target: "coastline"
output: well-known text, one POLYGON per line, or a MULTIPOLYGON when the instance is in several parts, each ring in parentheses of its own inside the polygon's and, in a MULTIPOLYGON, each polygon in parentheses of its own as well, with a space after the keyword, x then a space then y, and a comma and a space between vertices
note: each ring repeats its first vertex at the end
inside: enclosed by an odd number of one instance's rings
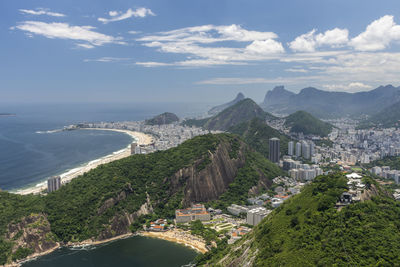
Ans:
POLYGON ((22 265, 24 263, 35 259, 39 257, 44 256, 53 252, 58 249, 62 247, 58 242, 57 245, 54 247, 48 250, 38 253, 34 253, 23 259, 12 263, 3 265, 5 267, 18 267, 22 265))
MULTIPOLYGON (((60 175, 62 184, 68 183, 73 179, 103 164, 109 163, 113 161, 125 158, 131 155, 130 146, 129 144, 127 147, 121 150, 113 152, 113 153, 91 161, 79 167, 71 169, 60 175)), ((154 141, 150 135, 144 133, 127 130, 118 129, 100 128, 82 128, 82 130, 105 130, 119 132, 124 133, 130 136, 137 141, 138 145, 142 145, 145 146, 150 144, 154 141)), ((45 181, 33 186, 18 190, 10 191, 13 193, 22 195, 33 194, 38 194, 48 187, 45 181)))
POLYGON ((203 254, 207 252, 208 252, 208 250, 204 241, 199 238, 192 235, 182 230, 175 229, 173 230, 169 230, 165 232, 139 232, 138 234, 141 236, 153 238, 157 238, 176 243, 184 245, 190 247, 198 252, 203 254))
POLYGON ((163 232, 145 232, 143 231, 135 233, 129 233, 98 241, 91 240, 91 239, 80 242, 74 243, 69 243, 65 245, 62 245, 59 243, 54 247, 46 251, 41 252, 30 255, 26 258, 19 261, 13 262, 2 266, 6 267, 19 267, 24 263, 49 254, 63 247, 69 248, 78 247, 95 246, 135 236, 140 236, 152 238, 156 238, 176 243, 187 246, 196 251, 203 254, 208 252, 205 242, 199 238, 190 234, 186 231, 178 229, 174 229, 163 232))

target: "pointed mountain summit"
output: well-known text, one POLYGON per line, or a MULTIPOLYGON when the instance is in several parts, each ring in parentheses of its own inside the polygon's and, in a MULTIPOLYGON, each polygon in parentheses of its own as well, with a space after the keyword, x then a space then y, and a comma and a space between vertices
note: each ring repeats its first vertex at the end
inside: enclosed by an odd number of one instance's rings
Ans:
POLYGON ((223 110, 239 102, 245 98, 244 94, 240 92, 241 93, 238 93, 235 99, 227 103, 216 106, 210 109, 208 112, 209 115, 215 115, 222 111, 223 110))
POLYGON ((218 130, 227 131, 229 128, 241 123, 249 121, 254 118, 259 118, 264 120, 268 118, 272 119, 276 118, 271 114, 266 112, 251 99, 247 98, 225 109, 221 112, 214 116, 209 118, 198 120, 188 120, 184 122, 187 125, 193 125, 197 126, 202 127, 209 130, 218 130))

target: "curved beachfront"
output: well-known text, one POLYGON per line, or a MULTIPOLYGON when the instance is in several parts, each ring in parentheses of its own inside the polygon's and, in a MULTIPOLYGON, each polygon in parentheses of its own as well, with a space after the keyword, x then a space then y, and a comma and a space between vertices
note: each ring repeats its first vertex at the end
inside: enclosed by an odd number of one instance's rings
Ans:
MULTIPOLYGON (((125 148, 121 150, 112 153, 103 157, 91 161, 85 165, 70 170, 60 175, 62 184, 68 183, 73 179, 101 165, 130 156, 131 154, 130 145, 125 148)), ((133 138, 138 144, 143 146, 150 145, 153 141, 152 136, 144 133, 133 131, 121 129, 99 128, 80 128, 83 130, 95 130, 110 131, 121 132, 127 134, 133 138)), ((41 192, 47 188, 47 183, 43 182, 35 186, 15 191, 14 193, 23 195, 32 194, 37 194, 41 192)))

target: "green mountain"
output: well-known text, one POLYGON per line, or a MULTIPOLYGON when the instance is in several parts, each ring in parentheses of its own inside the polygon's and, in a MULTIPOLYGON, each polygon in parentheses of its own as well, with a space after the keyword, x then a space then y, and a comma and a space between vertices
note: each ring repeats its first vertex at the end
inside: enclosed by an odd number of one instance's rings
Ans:
POLYGON ((380 112, 376 114, 371 116, 370 118, 366 120, 361 122, 358 128, 380 127, 385 128, 396 127, 400 127, 400 102, 398 102, 384 109, 380 112))
POLYGON ((235 99, 227 103, 216 106, 210 109, 208 112, 209 115, 215 115, 222 111, 223 110, 245 99, 245 95, 244 97, 243 93, 238 93, 235 99))
POLYGON ((259 153, 268 158, 269 154, 269 139, 275 137, 280 139, 280 145, 281 155, 287 154, 288 148, 288 143, 290 140, 290 138, 269 126, 262 120, 258 118, 255 118, 251 120, 232 127, 228 131, 232 133, 240 135, 245 141, 248 144, 259 153))
POLYGON ((290 131, 296 133, 302 132, 306 135, 310 134, 317 135, 323 137, 327 136, 331 132, 333 128, 331 124, 324 122, 314 117, 310 114, 304 111, 298 111, 285 118, 284 126, 290 127, 290 131))
POLYGON ((179 120, 178 116, 173 113, 167 112, 161 114, 156 116, 151 119, 145 121, 145 124, 150 125, 159 125, 170 124, 176 122, 180 121, 179 120))
POLYGON ((0 265, 23 258, 30 254, 42 252, 57 246, 89 239, 102 240, 135 231, 148 219, 153 219, 158 217, 173 218, 175 209, 189 206, 191 203, 210 202, 213 206, 223 208, 232 203, 244 203, 255 189, 264 190, 266 185, 271 183, 272 178, 282 174, 280 169, 261 155, 248 147, 238 136, 230 134, 209 134, 190 139, 177 147, 167 150, 144 155, 135 155, 103 165, 76 178, 56 191, 44 196, 22 196, 0 191, 0 265))
POLYGON ((276 117, 268 113, 263 111, 252 99, 247 98, 225 109, 216 115, 212 117, 206 119, 198 120, 188 120, 184 122, 187 125, 193 125, 197 126, 202 127, 209 130, 219 130, 226 131, 230 128, 241 123, 248 121, 254 118, 267 119, 267 118, 272 119, 276 117))
POLYGON ((302 89, 298 94, 288 91, 282 86, 277 87, 267 92, 264 101, 261 105, 266 111, 271 111, 282 114, 289 114, 299 110, 304 110, 319 118, 332 118, 343 117, 348 115, 355 116, 359 116, 365 114, 369 115, 374 114, 395 103, 400 101, 400 87, 395 87, 391 85, 381 86, 373 90, 354 93, 339 92, 325 91, 310 87, 302 89))
POLYGON ((347 190, 347 179, 341 174, 331 174, 330 176, 318 176, 312 184, 305 186, 301 193, 291 198, 273 212, 258 225, 245 237, 230 246, 223 245, 209 253, 198 258, 198 265, 217 266, 358 266, 397 266, 400 262, 400 203, 396 201, 372 179, 366 178, 366 188, 362 195, 363 201, 344 206, 340 211, 335 208, 335 204, 342 193, 347 190))

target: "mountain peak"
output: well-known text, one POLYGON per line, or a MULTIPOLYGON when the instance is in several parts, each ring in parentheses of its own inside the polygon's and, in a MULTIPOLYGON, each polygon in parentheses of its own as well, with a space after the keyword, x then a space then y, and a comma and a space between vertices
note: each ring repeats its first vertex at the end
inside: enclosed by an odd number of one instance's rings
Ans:
POLYGON ((209 110, 208 113, 210 115, 215 115, 222 111, 223 110, 241 101, 246 98, 242 92, 239 92, 235 98, 235 99, 227 103, 222 104, 214 107, 209 110))
POLYGON ((282 85, 278 86, 277 86, 267 92, 264 99, 263 106, 267 106, 271 104, 275 104, 277 103, 281 104, 286 103, 290 100, 289 99, 294 93, 285 89, 286 88, 282 85))
POLYGON ((239 101, 244 99, 245 97, 243 93, 241 92, 239 92, 236 97, 235 100, 239 100, 239 101))

